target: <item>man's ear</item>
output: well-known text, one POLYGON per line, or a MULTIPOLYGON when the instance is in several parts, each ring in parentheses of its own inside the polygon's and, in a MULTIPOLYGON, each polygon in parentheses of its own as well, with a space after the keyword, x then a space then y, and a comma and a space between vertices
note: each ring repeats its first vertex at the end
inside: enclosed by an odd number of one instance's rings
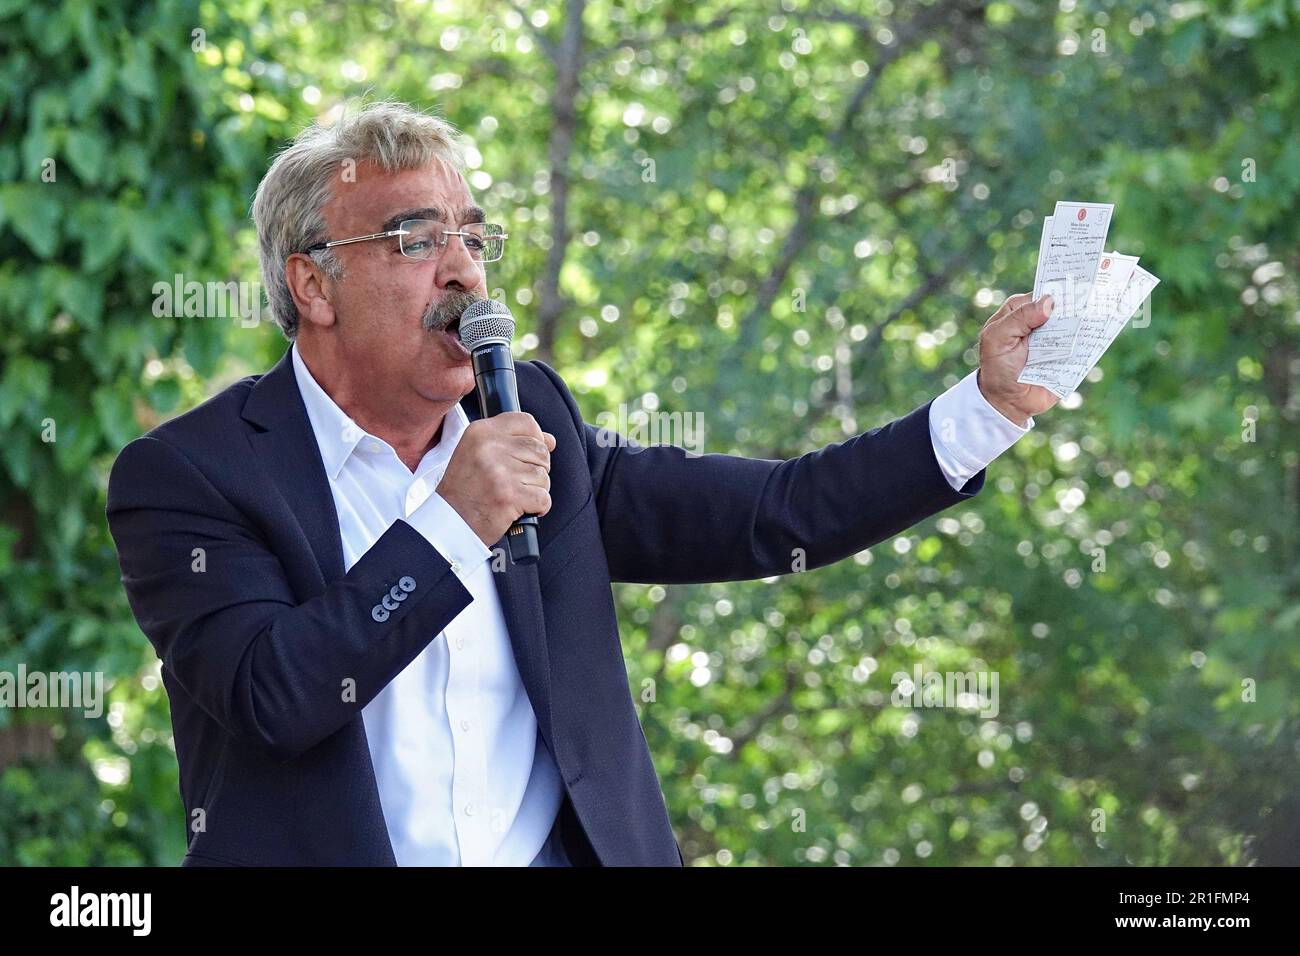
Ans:
POLYGON ((320 267, 306 254, 294 253, 286 261, 286 282, 302 321, 321 327, 327 327, 334 324, 336 317, 325 286, 327 281, 320 267))

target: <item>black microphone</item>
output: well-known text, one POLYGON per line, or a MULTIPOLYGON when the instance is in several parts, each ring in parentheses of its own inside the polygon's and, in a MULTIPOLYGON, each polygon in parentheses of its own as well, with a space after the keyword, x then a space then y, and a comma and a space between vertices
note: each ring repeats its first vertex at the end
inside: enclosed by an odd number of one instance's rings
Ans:
MULTIPOLYGON (((471 354, 482 416, 486 418, 505 412, 520 411, 511 343, 515 329, 515 321, 507 306, 493 299, 481 299, 470 305, 462 315, 459 330, 461 342, 471 354)), ((524 514, 510 528, 507 536, 512 564, 532 564, 538 561, 540 553, 537 537, 537 516, 524 514)))

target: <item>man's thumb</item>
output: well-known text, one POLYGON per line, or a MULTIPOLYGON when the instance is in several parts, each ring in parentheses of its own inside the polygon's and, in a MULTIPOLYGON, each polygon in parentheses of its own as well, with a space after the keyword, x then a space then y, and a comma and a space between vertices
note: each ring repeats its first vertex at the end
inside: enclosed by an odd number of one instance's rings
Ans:
POLYGON ((1031 309, 1029 319, 1029 324, 1031 328, 1036 328, 1042 325, 1049 318, 1053 308, 1054 301, 1051 295, 1045 295, 1035 304, 1035 308, 1031 309))

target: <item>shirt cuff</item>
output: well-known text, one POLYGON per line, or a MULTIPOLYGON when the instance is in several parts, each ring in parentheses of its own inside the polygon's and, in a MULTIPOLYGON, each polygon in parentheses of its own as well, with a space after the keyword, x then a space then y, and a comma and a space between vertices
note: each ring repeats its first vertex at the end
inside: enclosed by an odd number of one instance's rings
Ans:
POLYGON ((990 404, 979 389, 976 369, 935 399, 930 405, 929 424, 933 448, 940 468, 950 485, 957 490, 1034 427, 1034 420, 1031 416, 1023 428, 1012 422, 990 404))
POLYGON ((491 551, 451 505, 435 491, 408 516, 404 520, 422 535, 449 563, 453 572, 464 581, 484 561, 491 557, 491 551))

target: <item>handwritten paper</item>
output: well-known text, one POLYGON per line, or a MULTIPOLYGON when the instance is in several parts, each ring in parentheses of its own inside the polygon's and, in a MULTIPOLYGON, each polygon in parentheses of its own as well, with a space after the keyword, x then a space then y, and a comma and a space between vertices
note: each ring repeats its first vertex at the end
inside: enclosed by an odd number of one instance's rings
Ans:
POLYGON ((1067 357, 1025 367, 1018 379, 1020 383, 1045 386, 1060 398, 1065 398, 1076 390, 1130 320, 1142 307, 1160 280, 1137 264, 1139 258, 1111 252, 1103 254, 1092 288, 1092 292, 1075 340, 1073 352, 1067 357))
POLYGON ((1054 304, 1052 316, 1029 335, 1027 366, 1067 358, 1073 354, 1075 339, 1083 320, 1106 240, 1114 204, 1057 202, 1052 216, 1045 219, 1033 296, 1035 300, 1046 294, 1052 295, 1054 304))
POLYGON ((1092 366, 1088 362, 1098 341, 1105 340, 1121 296, 1138 263, 1138 258, 1111 252, 1103 254, 1093 283, 1089 301, 1079 324, 1072 352, 1061 358, 1026 367, 1019 381, 1023 383, 1042 385, 1055 391, 1069 383, 1082 380, 1092 366))

